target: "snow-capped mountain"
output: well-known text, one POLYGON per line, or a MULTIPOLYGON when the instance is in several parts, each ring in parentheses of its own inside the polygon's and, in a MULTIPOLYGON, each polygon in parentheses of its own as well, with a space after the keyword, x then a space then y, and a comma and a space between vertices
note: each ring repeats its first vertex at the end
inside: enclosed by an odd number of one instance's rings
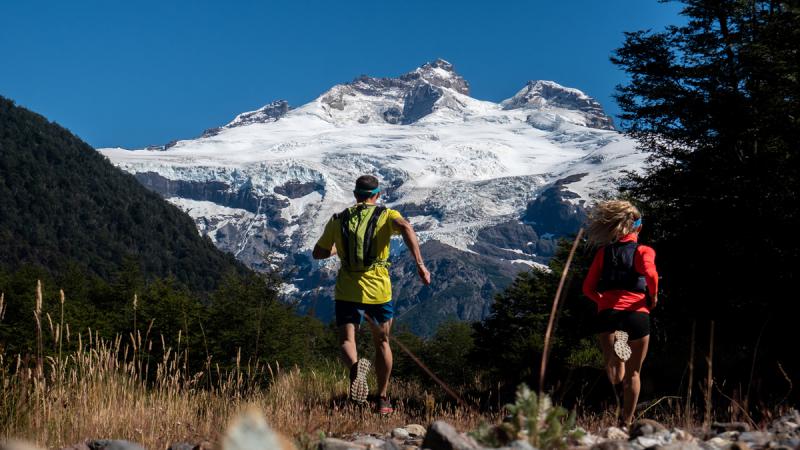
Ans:
POLYGON ((549 81, 531 81, 513 97, 498 104, 469 97, 469 85, 446 61, 438 60, 393 79, 362 76, 349 83, 337 85, 305 105, 292 108, 284 101, 273 102, 258 110, 240 114, 230 124, 205 132, 199 138, 174 142, 157 150, 99 149, 108 158, 196 219, 198 231, 257 270, 271 265, 289 269, 285 295, 327 320, 333 309, 329 300, 336 261, 312 262, 310 252, 330 216, 352 203, 352 189, 356 176, 368 173, 378 176, 384 189, 383 202, 404 214, 416 227, 435 280, 431 287, 421 287, 405 253, 399 251, 392 269, 399 318, 420 333, 430 333, 438 322, 451 318, 478 320, 486 314, 494 294, 520 271, 549 260, 558 237, 575 231, 582 218, 584 204, 596 193, 608 189, 621 170, 641 168, 645 156, 635 151, 633 142, 617 132, 597 101, 578 90, 549 81))

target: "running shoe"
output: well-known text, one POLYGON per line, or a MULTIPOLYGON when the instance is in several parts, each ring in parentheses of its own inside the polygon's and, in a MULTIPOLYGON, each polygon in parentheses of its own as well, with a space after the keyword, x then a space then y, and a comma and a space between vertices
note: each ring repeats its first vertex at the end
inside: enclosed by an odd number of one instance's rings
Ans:
POLYGON ((377 402, 376 409, 379 414, 383 415, 387 415, 393 413, 393 408, 390 400, 386 397, 379 397, 377 402))
POLYGON ((367 376, 369 372, 371 363, 368 359, 362 358, 350 369, 350 382, 349 399, 356 403, 362 404, 367 402, 368 392, 367 376))
POLYGON ((622 361, 627 361, 631 356, 631 348, 628 343, 628 336, 627 332, 617 330, 614 334, 615 339, 613 347, 616 354, 622 361))

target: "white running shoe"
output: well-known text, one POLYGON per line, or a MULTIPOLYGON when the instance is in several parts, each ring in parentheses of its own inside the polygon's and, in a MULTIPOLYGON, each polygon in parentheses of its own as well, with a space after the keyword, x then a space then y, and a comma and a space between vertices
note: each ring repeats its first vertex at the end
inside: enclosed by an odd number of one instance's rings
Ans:
POLYGON ((368 392, 367 376, 369 372, 371 364, 369 360, 361 357, 356 364, 354 375, 351 373, 350 382, 351 380, 349 395, 349 399, 354 402, 362 404, 367 402, 368 392))
POLYGON ((632 353, 631 348, 628 343, 628 335, 626 332, 617 330, 614 334, 615 339, 613 347, 616 354, 622 361, 626 361, 630 358, 632 353))

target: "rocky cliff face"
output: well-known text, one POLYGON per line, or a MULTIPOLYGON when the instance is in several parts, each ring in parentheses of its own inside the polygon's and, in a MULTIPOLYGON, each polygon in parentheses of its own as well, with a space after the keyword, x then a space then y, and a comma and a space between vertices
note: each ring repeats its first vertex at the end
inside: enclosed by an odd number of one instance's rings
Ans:
POLYGON ((238 116, 232 122, 196 139, 179 141, 164 151, 148 150, 100 149, 110 160, 194 217, 199 232, 256 269, 286 268, 285 297, 303 312, 312 312, 325 320, 332 318, 331 290, 338 266, 336 260, 313 261, 309 254, 329 217, 351 203, 354 178, 366 173, 377 175, 383 187, 382 201, 408 218, 418 232, 435 283, 423 288, 401 240, 393 241, 392 273, 400 322, 425 335, 446 319, 479 320, 487 313, 496 292, 506 286, 518 272, 548 263, 560 237, 576 232, 593 193, 607 189, 621 171, 640 168, 644 158, 625 137, 616 132, 599 104, 581 92, 552 82, 531 82, 513 97, 499 104, 471 98, 468 84, 447 61, 437 60, 395 78, 360 77, 349 83, 334 86, 313 101, 295 108, 281 101, 238 116))

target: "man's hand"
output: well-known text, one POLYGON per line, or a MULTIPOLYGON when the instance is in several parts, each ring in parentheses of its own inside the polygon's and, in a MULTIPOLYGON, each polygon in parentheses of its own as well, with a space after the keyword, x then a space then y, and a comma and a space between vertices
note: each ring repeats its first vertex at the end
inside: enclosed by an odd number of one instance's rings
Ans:
POLYGON ((426 285, 430 285, 431 281, 431 277, 430 273, 424 264, 418 264, 417 266, 418 274, 422 282, 426 285))
POLYGON ((403 218, 398 218, 394 220, 394 227, 400 231, 404 241, 415 261, 416 261, 418 274, 423 284, 428 285, 431 283, 431 278, 430 273, 424 265, 420 251, 418 239, 411 224, 403 218))

